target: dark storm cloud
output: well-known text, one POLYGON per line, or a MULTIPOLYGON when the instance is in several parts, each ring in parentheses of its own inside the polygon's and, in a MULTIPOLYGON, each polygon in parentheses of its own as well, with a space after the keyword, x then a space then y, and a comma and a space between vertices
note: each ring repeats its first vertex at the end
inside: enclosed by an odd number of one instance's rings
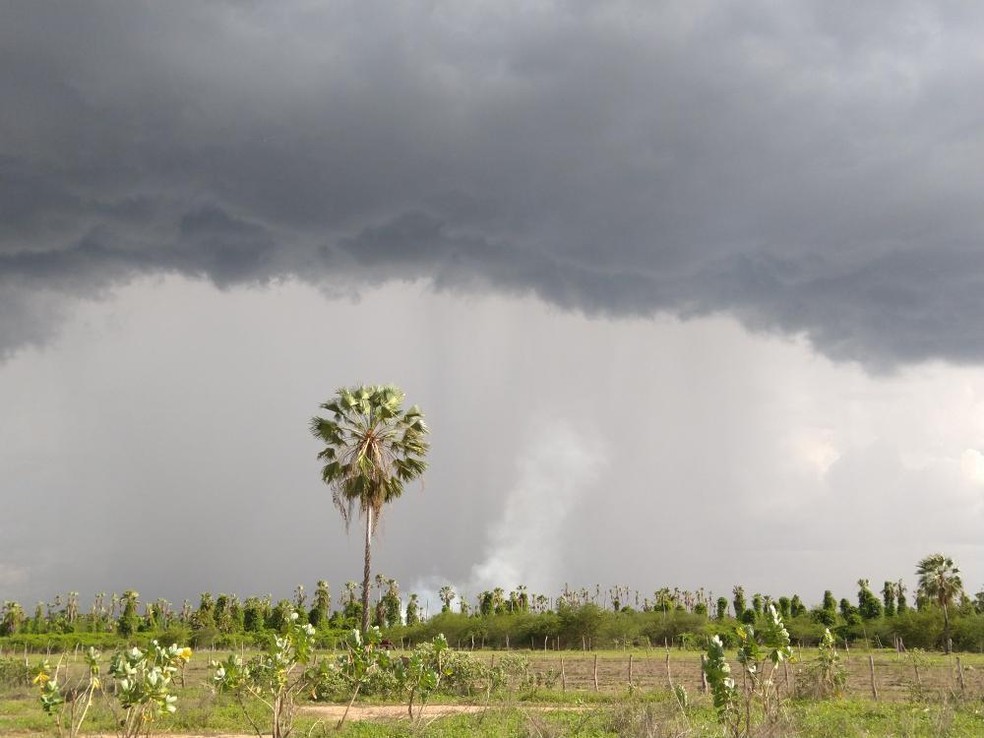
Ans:
MULTIPOLYGON (((803 334, 828 355, 880 366, 935 357, 974 362, 984 359, 977 328, 984 314, 982 87, 984 68, 977 48, 984 17, 975 6, 898 3, 865 10, 849 3, 544 3, 500 4, 424 3, 254 4, 6 3, 0 17, 0 298, 11 315, 31 312, 22 288, 83 295, 146 272, 175 271, 230 285, 295 275, 313 282, 427 278, 444 288, 532 292, 566 308, 608 315, 733 313, 756 329, 803 334)), ((0 320, 0 342, 6 349, 45 334, 47 322, 36 316, 0 320)))

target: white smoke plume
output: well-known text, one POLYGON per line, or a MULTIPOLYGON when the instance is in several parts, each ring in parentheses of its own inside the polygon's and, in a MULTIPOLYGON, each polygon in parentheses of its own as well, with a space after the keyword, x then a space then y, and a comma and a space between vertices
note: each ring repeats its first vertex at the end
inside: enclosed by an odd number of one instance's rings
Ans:
MULTIPOLYGON (((455 584, 456 593, 473 601, 478 592, 501 587, 508 591, 521 583, 531 591, 549 591, 558 587, 557 563, 561 554, 561 533, 570 514, 578 505, 588 487, 596 480, 607 460, 603 442, 593 434, 577 428, 570 422, 555 419, 536 422, 527 435, 516 464, 518 479, 506 497, 501 518, 491 527, 484 560, 474 565, 467 581, 455 584)), ((429 576, 416 582, 412 591, 420 593, 422 607, 427 602, 429 615, 435 614, 441 607, 437 589, 448 581, 438 576, 429 576)), ((457 596, 452 609, 458 610, 457 596)))
POLYGON ((486 558, 472 568, 466 590, 472 593, 497 587, 508 589, 524 583, 534 592, 557 587, 556 567, 560 554, 561 532, 570 513, 577 506, 585 491, 598 476, 605 462, 605 453, 600 440, 566 422, 553 420, 548 424, 542 421, 532 429, 517 464, 517 482, 506 498, 502 516, 490 531, 486 558))

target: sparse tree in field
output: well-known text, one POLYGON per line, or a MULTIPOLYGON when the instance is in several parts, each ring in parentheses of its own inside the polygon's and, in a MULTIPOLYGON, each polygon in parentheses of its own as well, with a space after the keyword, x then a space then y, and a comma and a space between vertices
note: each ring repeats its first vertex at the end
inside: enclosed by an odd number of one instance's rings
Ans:
POLYGON ((872 591, 869 586, 869 579, 858 579, 859 592, 858 593, 858 613, 863 620, 874 620, 880 618, 882 614, 882 603, 872 591))
POLYGON ((494 614, 499 615, 503 614, 506 610, 505 590, 501 587, 495 587, 492 593, 492 605, 494 614))
POLYGON ((230 605, 230 599, 228 595, 221 593, 216 597, 214 611, 214 620, 216 628, 222 633, 233 633, 234 625, 230 605))
POLYGON ((841 616, 848 625, 858 624, 861 620, 860 615, 857 608, 850 603, 851 602, 845 598, 840 599, 839 607, 841 616))
POLYGON ((492 592, 489 590, 485 590, 480 593, 478 597, 478 611, 481 616, 486 617, 492 615, 493 611, 493 601, 492 592))
POLYGON ((106 629, 106 623, 108 616, 108 612, 105 606, 105 601, 106 595, 103 591, 94 595, 93 603, 90 612, 90 617, 94 630, 101 632, 106 629))
POLYGON ((918 563, 917 568, 919 594, 941 606, 944 614, 944 650, 948 655, 951 649, 950 626, 948 608, 963 592, 963 587, 959 572, 952 559, 939 553, 935 553, 926 557, 918 563))
POLYGON ((891 581, 885 581, 882 589, 884 613, 885 617, 893 617, 896 612, 896 583, 891 581))
POLYGON ((901 579, 896 582, 895 589, 897 597, 896 609, 896 613, 900 615, 908 610, 908 603, 905 595, 907 588, 904 582, 901 579))
POLYGON ((420 613, 418 597, 417 593, 410 593, 409 600, 406 609, 406 625, 411 626, 419 624, 420 620, 420 613))
POLYGON ((451 604, 456 595, 454 588, 450 585, 443 585, 439 591, 439 597, 442 603, 442 607, 441 612, 449 612, 451 609, 451 604))
POLYGON ((345 583, 346 597, 343 607, 353 606, 356 602, 356 592, 358 585, 355 581, 350 580, 345 583))
POLYGON ((716 605, 716 620, 723 620, 727 614, 728 602, 726 597, 722 596, 717 598, 716 605))
POLYGON ((778 600, 778 607, 780 615, 785 619, 789 619, 791 616, 791 601, 789 597, 781 596, 778 600))
POLYGON ((608 594, 611 604, 612 610, 616 612, 620 611, 622 603, 622 590, 620 586, 616 586, 609 589, 608 594))
POLYGON ((746 607, 746 601, 744 589, 741 585, 735 585, 733 588, 733 605, 735 618, 740 620, 744 614, 746 607))
POLYGON ((117 629, 120 634, 125 636, 129 636, 136 632, 139 624, 139 619, 137 612, 139 593, 133 590, 126 590, 121 597, 122 605, 122 611, 117 623, 117 629))
POLYGON ((317 628, 322 626, 330 618, 331 600, 330 589, 328 583, 324 580, 318 580, 314 597, 313 605, 309 613, 309 622, 317 628))
POLYGON ((653 605, 654 609, 660 611, 665 615, 674 607, 674 602, 672 594, 668 587, 663 587, 654 592, 654 601, 653 605))
POLYGON ((761 616, 763 612, 763 608, 764 604, 762 595, 758 593, 755 593, 752 598, 752 608, 756 616, 761 616))
POLYGON ((292 615, 295 611, 292 602, 286 599, 281 599, 274 605, 270 611, 265 624, 267 629, 277 631, 283 630, 291 619, 292 615))
POLYGON ((173 617, 172 604, 167 600, 163 598, 159 598, 154 601, 153 606, 154 612, 160 627, 166 629, 169 627, 173 617))
POLYGON ((426 439, 428 430, 421 412, 416 406, 403 410, 404 393, 394 386, 365 386, 339 389, 335 397, 320 406, 331 416, 311 418, 310 429, 313 435, 326 445, 317 456, 323 463, 322 480, 332 491, 332 498, 347 527, 356 514, 365 518, 365 544, 362 601, 362 632, 367 633, 369 626, 369 595, 371 571, 371 541, 384 505, 400 497, 405 485, 421 476, 426 468, 425 456, 429 447, 426 439))
POLYGON ((979 615, 984 613, 984 590, 978 592, 974 595, 973 606, 975 612, 979 615))
POLYGON ((516 595, 516 609, 521 612, 526 612, 529 610, 530 602, 530 596, 526 585, 521 584, 516 587, 515 593, 516 595))
POLYGON ((6 601, 3 606, 2 615, 2 620, 0 620, 0 635, 8 636, 16 634, 27 618, 20 604, 15 601, 6 601))
POLYGON ((68 593, 64 610, 65 616, 69 624, 74 624, 78 616, 79 611, 78 604, 79 593, 74 591, 68 593))
POLYGON ((399 594, 399 589, 397 581, 391 577, 386 580, 387 586, 387 590, 382 599, 383 606, 384 604, 386 627, 393 627, 401 624, 401 615, 402 603, 399 594))
POLYGON ((790 608, 791 616, 795 618, 805 613, 806 612, 806 608, 799 596, 794 594, 790 602, 790 608))
POLYGON ((194 627, 197 629, 214 626, 215 622, 214 616, 215 602, 213 595, 209 592, 202 592, 200 595, 200 602, 199 607, 194 616, 194 627))
POLYGON ((268 599, 251 596, 245 600, 243 607, 243 627, 246 632, 259 632, 263 630, 267 619, 269 615, 270 603, 268 599))

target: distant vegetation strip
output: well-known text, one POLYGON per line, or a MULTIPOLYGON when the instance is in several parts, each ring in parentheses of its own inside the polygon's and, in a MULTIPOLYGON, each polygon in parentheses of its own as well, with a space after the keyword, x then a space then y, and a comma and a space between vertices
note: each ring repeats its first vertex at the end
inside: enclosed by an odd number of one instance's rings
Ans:
MULTIPOLYGON (((815 646, 828 627, 839 644, 906 649, 945 649, 949 642, 955 650, 984 652, 984 591, 971 598, 960 589, 944 603, 931 587, 921 585, 911 606, 902 582, 886 582, 878 596, 871 590, 867 580, 860 580, 856 599, 837 599, 827 590, 819 605, 807 608, 797 595, 774 598, 756 593, 747 598, 742 586, 734 586, 731 598, 664 588, 647 597, 623 587, 572 590, 567 587, 557 598, 531 594, 522 585, 511 591, 496 589, 481 593, 473 606, 448 586, 441 589, 442 612, 424 619, 416 593, 402 598, 395 580, 377 575, 377 591, 370 619, 394 646, 422 643, 443 633, 452 647, 462 649, 596 650, 610 648, 671 646, 703 650, 716 635, 726 647, 735 647, 735 624, 760 624, 771 603, 782 616, 794 645, 815 646)), ((188 600, 178 609, 164 599, 142 601, 135 589, 116 595, 97 594, 85 610, 74 591, 26 611, 18 602, 4 601, 0 626, 0 648, 60 651, 83 647, 111 648, 122 641, 147 647, 155 639, 163 643, 188 643, 195 647, 235 648, 264 644, 270 634, 282 631, 291 613, 299 609, 314 628, 318 648, 337 648, 362 621, 362 605, 354 583, 348 583, 340 608, 333 609, 329 585, 321 580, 310 600, 301 586, 292 600, 203 593, 195 607, 188 600)))

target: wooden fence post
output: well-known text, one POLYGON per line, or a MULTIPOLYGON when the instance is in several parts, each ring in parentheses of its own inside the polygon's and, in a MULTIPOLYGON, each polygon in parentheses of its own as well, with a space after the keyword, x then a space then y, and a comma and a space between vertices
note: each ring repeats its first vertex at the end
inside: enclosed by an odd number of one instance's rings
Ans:
POLYGON ((562 691, 566 693, 567 687, 567 683, 565 665, 565 660, 563 656, 561 656, 561 675, 562 691))
POLYGON ((598 655, 596 654, 594 655, 593 676, 593 680, 594 690, 598 691, 599 687, 598 682, 598 655))
POLYGON ((633 683, 633 654, 629 653, 628 670, 628 680, 630 687, 633 683))
POLYGON ((873 655, 869 654, 869 662, 870 678, 872 695, 874 700, 877 701, 878 699, 878 695, 875 678, 874 663, 873 655))
POLYGON ((702 653, 700 657, 701 690, 703 693, 707 693, 708 687, 707 676, 705 670, 706 659, 706 655, 702 653))

